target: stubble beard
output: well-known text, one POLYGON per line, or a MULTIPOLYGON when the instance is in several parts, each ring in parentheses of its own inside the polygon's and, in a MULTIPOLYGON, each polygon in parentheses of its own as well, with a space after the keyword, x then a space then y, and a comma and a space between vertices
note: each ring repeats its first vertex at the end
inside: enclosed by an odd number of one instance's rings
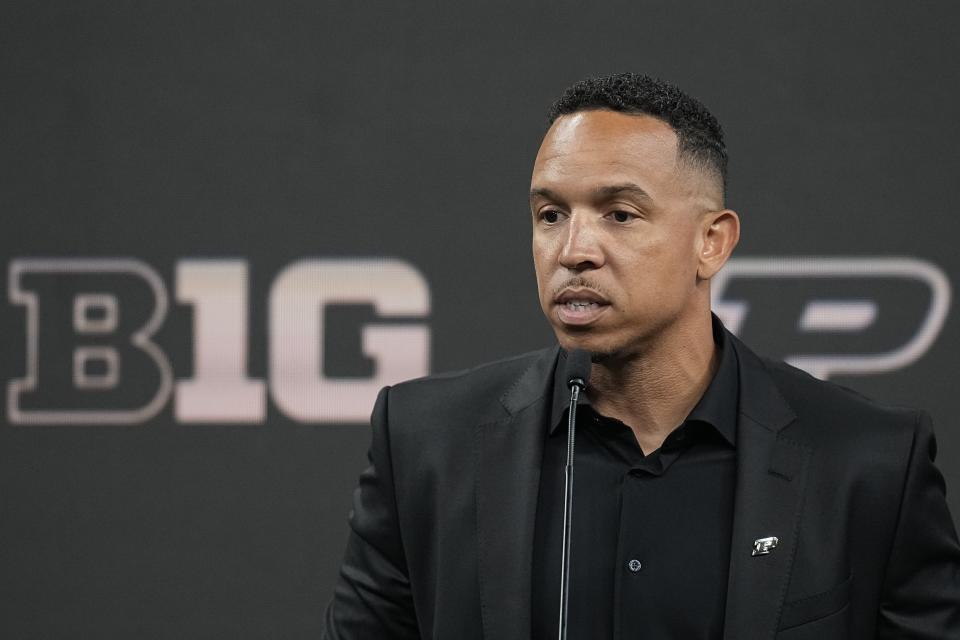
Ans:
MULTIPOLYGON (((592 345, 593 348, 583 347, 590 354, 591 362, 612 369, 620 368, 642 359, 649 353, 654 346, 658 336, 662 334, 663 323, 657 323, 653 330, 637 335, 633 335, 621 342, 615 340, 608 344, 592 345)), ((573 333, 567 332, 567 337, 576 337, 573 333)), ((589 333, 589 329, 584 333, 589 333)))
MULTIPOLYGON (((628 362, 636 358, 641 355, 643 350, 632 344, 626 344, 624 345, 594 346, 594 348, 586 347, 578 347, 574 345, 570 348, 582 348, 588 352, 592 363, 603 365, 610 367, 615 367, 619 364, 628 362)), ((559 334, 558 339, 562 344, 564 341, 559 334)), ((568 332, 567 337, 572 337, 568 332)))

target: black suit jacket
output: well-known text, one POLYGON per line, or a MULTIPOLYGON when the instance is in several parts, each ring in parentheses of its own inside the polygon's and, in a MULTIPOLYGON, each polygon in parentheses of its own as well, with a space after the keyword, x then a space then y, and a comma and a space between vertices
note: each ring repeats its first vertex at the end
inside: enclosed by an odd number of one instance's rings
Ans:
MULTIPOLYGON (((817 380, 790 366, 761 359, 728 333, 739 360, 740 388, 737 445, 738 464, 725 624, 726 639, 960 639, 960 548, 946 503, 943 478, 933 465, 936 447, 929 416, 919 411, 882 407, 846 389, 817 380), (767 555, 751 556, 755 539, 776 536, 780 543, 767 555)), ((530 638, 531 561, 541 464, 557 347, 457 373, 407 382, 381 391, 374 410, 370 466, 361 474, 350 519, 351 531, 340 578, 325 618, 325 636, 331 640, 403 638, 517 640, 530 638)))

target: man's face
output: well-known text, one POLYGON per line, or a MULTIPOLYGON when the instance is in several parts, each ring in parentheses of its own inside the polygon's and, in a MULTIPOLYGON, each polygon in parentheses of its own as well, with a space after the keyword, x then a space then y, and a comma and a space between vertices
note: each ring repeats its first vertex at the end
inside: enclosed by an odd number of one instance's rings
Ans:
POLYGON ((676 135, 668 124, 652 117, 593 109, 560 117, 547 132, 536 159, 531 182, 531 209, 533 221, 533 252, 541 306, 563 348, 582 348, 600 355, 619 357, 637 355, 664 330, 709 308, 709 290, 697 272, 708 226, 703 213, 722 208, 715 186, 703 173, 678 160, 676 135))

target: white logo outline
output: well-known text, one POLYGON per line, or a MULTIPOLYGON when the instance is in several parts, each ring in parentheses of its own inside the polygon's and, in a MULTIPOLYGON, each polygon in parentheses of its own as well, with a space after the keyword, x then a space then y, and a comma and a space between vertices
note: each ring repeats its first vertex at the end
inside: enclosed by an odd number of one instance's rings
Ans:
POLYGON ((928 261, 909 257, 856 257, 796 256, 775 258, 765 257, 732 258, 713 279, 711 290, 712 307, 731 332, 738 336, 749 309, 747 302, 722 299, 731 280, 737 277, 766 278, 879 277, 900 278, 923 282, 931 291, 930 307, 916 334, 903 345, 891 351, 865 355, 851 355, 829 354, 793 356, 785 359, 789 364, 805 370, 818 378, 825 379, 834 374, 876 374, 903 368, 913 363, 929 350, 944 325, 951 303, 951 287, 948 278, 940 268, 928 261))
POLYGON ((168 302, 166 290, 160 277, 150 266, 134 258, 32 258, 11 260, 8 273, 8 297, 11 304, 26 307, 26 372, 24 377, 10 380, 7 389, 7 419, 11 424, 58 425, 123 424, 142 423, 154 417, 163 409, 173 389, 173 372, 169 361, 161 349, 150 340, 162 324, 167 314, 168 302), (84 273, 132 273, 142 277, 154 293, 156 304, 153 313, 146 323, 130 336, 130 343, 148 354, 156 364, 160 372, 160 383, 154 396, 146 405, 134 410, 25 410, 20 408, 18 400, 21 393, 36 390, 39 372, 39 306, 36 294, 20 288, 20 276, 25 273, 56 273, 61 272, 84 273))

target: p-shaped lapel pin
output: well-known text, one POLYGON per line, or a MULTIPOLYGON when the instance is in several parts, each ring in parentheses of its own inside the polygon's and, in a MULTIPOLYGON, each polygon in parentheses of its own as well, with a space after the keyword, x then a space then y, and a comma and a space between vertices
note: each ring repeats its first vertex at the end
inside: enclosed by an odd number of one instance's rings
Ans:
POLYGON ((779 542, 778 537, 773 536, 756 539, 753 543, 753 547, 751 556, 753 557, 770 554, 772 550, 776 548, 779 542))

